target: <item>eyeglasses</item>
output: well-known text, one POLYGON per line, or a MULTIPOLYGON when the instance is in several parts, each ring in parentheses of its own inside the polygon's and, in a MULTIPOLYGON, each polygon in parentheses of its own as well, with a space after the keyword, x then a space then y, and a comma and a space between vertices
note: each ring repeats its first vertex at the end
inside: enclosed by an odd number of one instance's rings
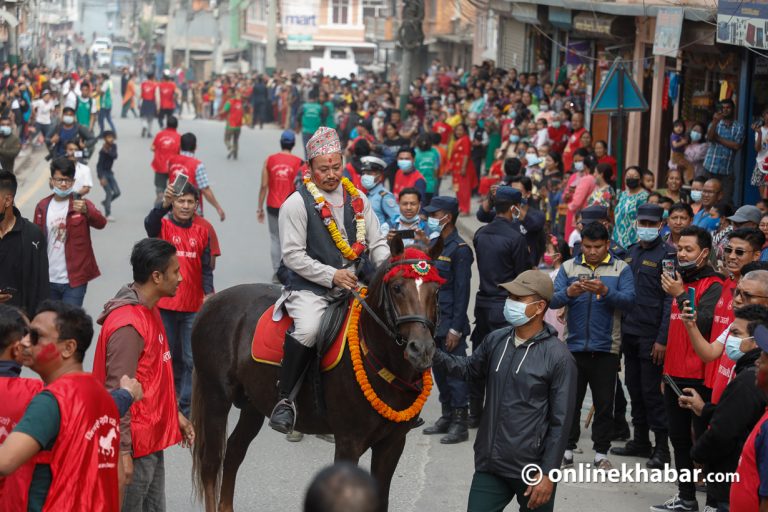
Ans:
POLYGON ((743 257, 746 253, 752 253, 756 251, 754 250, 747 250, 740 248, 734 248, 730 246, 726 246, 724 249, 724 253, 727 255, 734 253, 739 257, 743 257))
MULTIPOLYGON (((31 328, 28 333, 29 337, 29 342, 31 346, 37 346, 40 340, 49 336, 42 335, 37 329, 31 328)), ((56 337, 55 340, 57 342, 62 341, 60 337, 56 337)))
POLYGON ((71 184, 76 180, 69 178, 52 178, 52 182, 58 185, 71 184))
POLYGON ((756 298, 768 299, 768 296, 754 294, 744 291, 737 287, 733 290, 733 294, 734 300, 740 296, 741 296, 745 302, 749 302, 756 298))

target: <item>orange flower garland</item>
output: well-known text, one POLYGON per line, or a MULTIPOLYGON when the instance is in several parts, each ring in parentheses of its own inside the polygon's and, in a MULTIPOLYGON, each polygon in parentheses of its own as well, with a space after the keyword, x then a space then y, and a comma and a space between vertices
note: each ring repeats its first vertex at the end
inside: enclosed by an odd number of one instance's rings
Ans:
POLYGON ((356 230, 356 241, 350 246, 343 237, 332 215, 331 208, 318 188, 312 181, 309 174, 304 174, 303 182, 315 201, 315 208, 319 211, 320 215, 336 246, 347 260, 354 261, 366 250, 366 231, 363 210, 363 202, 358 190, 350 180, 343 177, 341 183, 344 189, 351 197, 351 205, 355 214, 356 230))
MULTIPOLYGON (((377 396, 368 379, 362 360, 359 333, 359 319, 362 306, 356 299, 352 307, 350 322, 347 336, 354 371, 358 385, 373 408, 383 417, 393 422, 407 422, 417 416, 421 411, 431 391, 433 384, 431 373, 428 369, 423 372, 423 389, 412 405, 401 411, 396 411, 386 404, 377 396)), ((364 298, 366 290, 362 289, 361 294, 364 298)))

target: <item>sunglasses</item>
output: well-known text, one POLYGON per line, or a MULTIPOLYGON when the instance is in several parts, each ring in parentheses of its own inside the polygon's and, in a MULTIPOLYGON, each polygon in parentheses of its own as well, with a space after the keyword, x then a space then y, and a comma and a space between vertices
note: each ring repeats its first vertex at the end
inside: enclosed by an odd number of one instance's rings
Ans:
POLYGON ((754 294, 744 291, 737 287, 733 289, 733 295, 734 299, 740 296, 742 296, 745 302, 748 302, 756 298, 761 298, 768 299, 768 296, 754 294))
MULTIPOLYGON (((48 337, 49 336, 42 335, 40 332, 33 328, 28 331, 29 338, 29 342, 31 346, 38 346, 40 339, 48 337)), ((55 341, 57 342, 64 341, 60 338, 56 336, 55 341)))
POLYGON ((740 248, 735 248, 728 246, 727 245, 724 249, 724 253, 727 255, 734 253, 739 257, 743 257, 746 253, 752 253, 756 251, 752 250, 747 250, 740 248))

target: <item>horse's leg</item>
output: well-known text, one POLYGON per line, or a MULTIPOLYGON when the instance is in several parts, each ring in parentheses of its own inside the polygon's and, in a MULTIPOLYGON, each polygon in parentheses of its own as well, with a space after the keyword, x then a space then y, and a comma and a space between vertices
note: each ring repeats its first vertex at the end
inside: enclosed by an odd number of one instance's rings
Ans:
POLYGON ((334 460, 335 462, 344 461, 350 462, 358 465, 359 459, 368 447, 362 445, 362 443, 353 441, 344 437, 335 437, 335 455, 334 460))
POLYGON ((405 446, 406 436, 396 434, 380 441, 372 447, 372 452, 371 473, 378 483, 380 492, 380 512, 386 512, 388 509, 390 485, 394 473, 405 446))
POLYGON ((265 417, 249 402, 241 411, 239 419, 232 433, 227 441, 227 446, 223 466, 222 482, 220 494, 219 512, 233 512, 233 505, 234 491, 237 472, 246 454, 248 447, 262 427, 265 417))

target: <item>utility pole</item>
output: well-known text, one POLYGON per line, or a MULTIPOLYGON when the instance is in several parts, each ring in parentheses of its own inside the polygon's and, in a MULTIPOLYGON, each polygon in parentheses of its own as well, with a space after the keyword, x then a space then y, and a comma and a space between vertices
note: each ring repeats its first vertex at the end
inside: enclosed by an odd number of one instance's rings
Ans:
POLYGON ((400 74, 400 109, 402 118, 405 119, 405 106, 409 96, 409 89, 412 79, 412 66, 415 50, 422 46, 424 38, 423 30, 424 8, 423 0, 404 0, 401 25, 398 32, 398 36, 402 51, 402 56, 400 74))
POLYGON ((275 73, 276 69, 277 37, 278 34, 277 29, 278 15, 277 17, 278 4, 278 0, 269 0, 268 4, 267 21, 267 39, 265 61, 265 70, 267 74, 271 76, 275 73))

